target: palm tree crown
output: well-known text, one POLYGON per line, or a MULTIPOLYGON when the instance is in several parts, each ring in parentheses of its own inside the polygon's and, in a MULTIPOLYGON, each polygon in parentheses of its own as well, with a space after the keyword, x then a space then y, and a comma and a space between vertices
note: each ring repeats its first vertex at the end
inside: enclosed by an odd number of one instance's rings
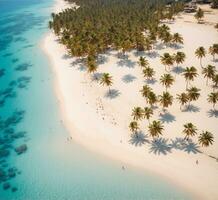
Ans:
POLYGON ((155 74, 155 72, 153 68, 149 67, 145 67, 143 70, 143 74, 145 78, 150 79, 152 79, 155 74))
POLYGON ((208 67, 203 68, 202 73, 204 75, 204 79, 205 77, 207 80, 206 81, 207 86, 208 84, 208 79, 209 79, 213 79, 214 76, 216 71, 216 67, 211 65, 206 66, 208 67))
POLYGON ((214 141, 214 137, 212 133, 207 131, 203 131, 200 135, 198 139, 200 145, 201 144, 203 146, 208 147, 206 146, 212 145, 214 141))
POLYGON ((143 97, 147 98, 149 93, 152 91, 152 88, 147 85, 144 85, 142 89, 140 91, 143 97))
POLYGON ((138 123, 136 121, 132 121, 131 123, 130 121, 129 127, 130 131, 135 132, 136 133, 139 128, 138 123))
POLYGON ((173 84, 174 80, 173 76, 170 74, 165 74, 161 76, 160 80, 161 84, 165 86, 166 88, 167 91, 167 87, 168 88, 173 84))
POLYGON ((151 106, 155 104, 155 102, 156 104, 158 100, 156 94, 155 93, 151 91, 152 92, 149 92, 147 97, 147 101, 150 105, 151 106))
POLYGON ((172 66, 174 62, 173 56, 172 56, 168 53, 164 53, 161 57, 161 63, 165 66, 165 70, 166 70, 166 66, 172 66))
POLYGON ((162 135, 162 130, 163 132, 164 128, 161 122, 159 121, 152 121, 154 122, 150 123, 148 128, 149 130, 150 135, 154 138, 155 137, 160 137, 158 136, 162 135))
POLYGON ((200 46, 197 50, 196 48, 195 54, 200 60, 200 64, 202 67, 202 58, 206 56, 206 52, 205 48, 201 46, 201 48, 200 46))
POLYGON ((183 132, 185 135, 185 139, 187 139, 188 140, 190 136, 193 136, 197 134, 197 130, 196 125, 195 127, 192 123, 188 123, 184 125, 184 129, 183 132))
POLYGON ((212 103, 213 104, 213 108, 215 108, 215 106, 218 101, 218 92, 213 92, 208 95, 208 99, 207 99, 209 103, 212 103))
POLYGON ((195 76, 196 78, 198 74, 197 71, 197 69, 196 68, 192 66, 193 67, 188 67, 184 70, 183 75, 185 78, 187 83, 186 84, 186 89, 188 86, 189 82, 194 80, 195 76))
POLYGON ((153 114, 153 109, 149 107, 145 107, 144 110, 144 116, 148 121, 150 118, 153 114))
POLYGON ((209 47, 209 53, 213 56, 213 60, 215 60, 215 55, 218 54, 218 44, 213 44, 213 45, 209 47))
POLYGON ((173 34, 172 38, 172 42, 174 42, 176 44, 183 44, 183 37, 180 35, 182 34, 176 33, 174 34, 173 34))
POLYGON ((172 105, 173 101, 173 96, 169 94, 171 93, 166 92, 163 92, 163 94, 159 96, 159 100, 162 106, 167 108, 168 106, 172 105))
POLYGON ((213 86, 214 89, 218 87, 218 74, 215 74, 212 80, 214 85, 213 86))
POLYGON ((142 119, 143 115, 143 109, 140 107, 134 107, 132 111, 132 115, 134 120, 138 120, 142 119))
POLYGON ((185 53, 181 52, 176 52, 178 53, 174 54, 174 60, 176 63, 178 67, 178 64, 182 64, 185 60, 186 56, 185 57, 185 53))
POLYGON ((180 108, 181 110, 181 106, 186 105, 184 104, 188 103, 189 99, 188 94, 187 94, 183 92, 184 93, 178 94, 177 95, 177 99, 181 105, 180 108))
POLYGON ((102 84, 104 86, 105 85, 109 87, 109 92, 110 90, 110 86, 113 84, 112 79, 112 75, 111 77, 109 73, 104 73, 101 78, 100 84, 102 84))
POLYGON ((195 87, 193 87, 187 90, 188 92, 188 94, 189 102, 194 101, 195 101, 200 97, 200 93, 198 92, 201 90, 195 87))
POLYGON ((139 58, 139 62, 138 62, 141 67, 145 67, 149 65, 148 61, 143 57, 142 56, 139 58))

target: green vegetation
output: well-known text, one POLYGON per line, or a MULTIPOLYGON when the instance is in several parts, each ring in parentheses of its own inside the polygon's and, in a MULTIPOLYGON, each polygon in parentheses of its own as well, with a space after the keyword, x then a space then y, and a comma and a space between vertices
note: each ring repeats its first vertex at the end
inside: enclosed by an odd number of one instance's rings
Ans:
MULTIPOLYGON (((70 2, 74 2, 80 7, 76 9, 67 9, 58 14, 52 14, 52 21, 49 22, 49 27, 53 29, 55 33, 60 37, 62 43, 65 44, 71 55, 81 57, 81 56, 94 55, 105 52, 109 48, 115 49, 124 53, 131 49, 136 49, 139 51, 151 49, 154 42, 155 42, 159 30, 166 40, 168 34, 167 30, 163 32, 159 25, 160 20, 165 19, 172 19, 173 16, 183 9, 183 3, 173 3, 169 9, 164 6, 171 1, 165 0, 149 0, 145 1, 139 0, 109 0, 67 0, 70 2), (148 31, 147 37, 144 37, 143 32, 148 31)), ((174 38, 175 42, 182 42, 181 37, 177 34, 174 38)))
POLYGON ((200 7, 195 14, 194 16, 197 20, 199 24, 204 16, 204 12, 200 7))

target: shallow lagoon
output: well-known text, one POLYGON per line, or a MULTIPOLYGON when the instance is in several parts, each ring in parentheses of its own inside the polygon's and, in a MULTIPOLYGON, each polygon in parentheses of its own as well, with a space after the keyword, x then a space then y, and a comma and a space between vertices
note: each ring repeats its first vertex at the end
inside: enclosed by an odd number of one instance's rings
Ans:
POLYGON ((128 166, 125 166, 125 170, 122 170, 122 163, 111 161, 89 151, 67 139, 69 136, 61 122, 60 115, 58 108, 58 103, 53 90, 52 81, 53 77, 49 62, 43 53, 40 48, 40 42, 48 30, 47 25, 51 10, 51 6, 55 3, 51 0, 0 0, 0 95, 0 200, 49 199, 53 200, 66 199, 88 200, 135 199, 167 199, 188 199, 188 196, 172 185, 156 177, 128 166), (19 154, 14 149, 24 144, 27 146, 27 150, 25 150, 19 154))

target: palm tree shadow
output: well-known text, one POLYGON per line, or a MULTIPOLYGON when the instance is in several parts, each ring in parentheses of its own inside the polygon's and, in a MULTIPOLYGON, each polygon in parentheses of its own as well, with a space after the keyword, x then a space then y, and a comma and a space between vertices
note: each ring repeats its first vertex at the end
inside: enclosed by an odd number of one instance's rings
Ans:
POLYGON ((66 54, 65 54, 61 57, 66 60, 72 58, 70 55, 66 54))
POLYGON ((122 59, 118 61, 117 64, 120 68, 121 67, 134 68, 136 64, 136 62, 134 61, 132 61, 128 59, 122 59))
POLYGON ((184 151, 188 153, 188 154, 193 153, 193 154, 202 153, 199 149, 199 148, 198 144, 193 142, 193 141, 189 139, 189 140, 184 146, 184 151))
POLYGON ((141 56, 146 56, 145 52, 143 51, 135 51, 134 54, 134 56, 138 57, 141 56))
POLYGON ((129 56, 126 54, 121 53, 123 52, 118 52, 115 56, 120 59, 127 60, 128 60, 129 56))
POLYGON ((175 116, 168 112, 167 113, 161 114, 160 119, 159 117, 160 121, 161 121, 165 123, 170 123, 175 121, 175 116))
POLYGON ((150 79, 144 81, 148 84, 154 85, 157 81, 157 80, 153 78, 154 79, 150 79))
POLYGON ((161 50, 165 48, 165 46, 161 43, 157 44, 155 46, 156 51, 157 50, 161 50))
POLYGON ((136 78, 136 77, 130 74, 127 74, 123 76, 122 79, 123 82, 128 83, 133 82, 136 78))
POLYGON ((175 74, 180 74, 184 72, 184 68, 180 67, 182 66, 176 66, 178 67, 174 67, 172 70, 172 72, 177 73, 175 74))
POLYGON ((199 112, 200 110, 200 108, 196 106, 192 105, 190 105, 186 106, 186 108, 184 110, 184 112, 199 112))
POLYGON ((141 132, 137 132, 137 134, 133 133, 132 135, 131 133, 131 139, 129 141, 130 144, 137 146, 141 146, 146 143, 150 143, 148 139, 148 135, 145 135, 143 132, 139 131, 141 132))
POLYGON ((184 138, 180 138, 176 137, 178 138, 173 139, 175 140, 171 139, 171 142, 170 146, 172 149, 183 150, 184 150, 185 144, 186 146, 186 140, 185 142, 184 138))
POLYGON ((94 81, 98 82, 101 78, 103 74, 104 73, 95 72, 97 73, 94 73, 92 77, 92 81, 94 81))
POLYGON ((218 110, 210 109, 207 113, 210 118, 213 117, 218 118, 218 110))
POLYGON ((160 57, 159 53, 158 53, 155 51, 150 51, 152 52, 147 52, 146 55, 150 58, 155 58, 160 57))
POLYGON ((171 153, 171 148, 168 143, 168 139, 160 138, 157 139, 152 141, 151 144, 150 150, 149 153, 153 153, 157 155, 162 155, 160 154, 167 155, 169 153, 171 153))
POLYGON ((108 60, 108 58, 106 56, 102 55, 98 55, 97 59, 97 63, 98 65, 106 63, 108 60))
POLYGON ((119 96, 120 96, 121 93, 118 91, 120 90, 112 89, 108 91, 107 91, 105 95, 105 98, 113 99, 119 96))
POLYGON ((85 60, 80 58, 76 58, 75 60, 70 63, 72 64, 70 65, 75 66, 79 64, 84 64, 84 62, 85 60))

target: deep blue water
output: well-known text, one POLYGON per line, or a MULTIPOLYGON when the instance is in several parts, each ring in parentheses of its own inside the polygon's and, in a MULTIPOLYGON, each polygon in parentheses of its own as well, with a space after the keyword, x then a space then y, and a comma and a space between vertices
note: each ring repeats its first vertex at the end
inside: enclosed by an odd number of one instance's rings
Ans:
POLYGON ((50 15, 52 5, 54 4, 53 0, 0 0, 0 200, 40 200, 44 199, 59 200, 65 199, 86 200, 110 200, 151 199, 160 200, 164 199, 168 200, 173 199, 188 199, 188 196, 172 185, 158 178, 127 166, 125 171, 121 170, 122 163, 111 161, 84 149, 75 143, 67 141, 68 133, 62 125, 58 108, 58 103, 55 97, 52 83, 53 77, 49 62, 40 48, 40 43, 44 36, 48 30, 47 26, 50 15), (14 150, 24 144, 27 150, 20 154, 14 150))

